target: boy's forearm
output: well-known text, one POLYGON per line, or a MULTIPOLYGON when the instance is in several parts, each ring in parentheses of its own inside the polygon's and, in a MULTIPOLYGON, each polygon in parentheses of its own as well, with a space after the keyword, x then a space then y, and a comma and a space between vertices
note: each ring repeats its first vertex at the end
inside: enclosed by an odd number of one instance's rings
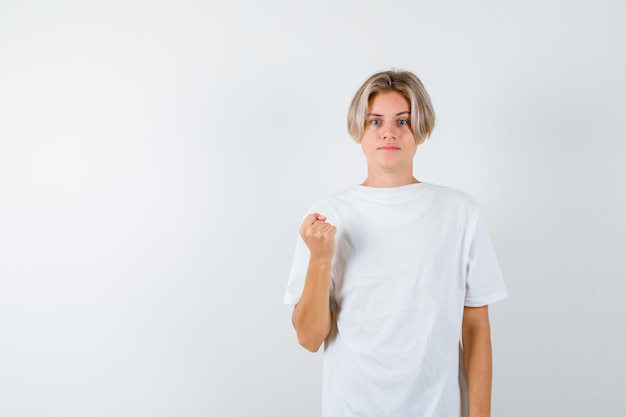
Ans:
POLYGON ((492 352, 490 330, 487 318, 487 322, 480 325, 464 328, 463 335, 463 357, 465 374, 468 388, 469 400, 469 417, 490 417, 492 382, 492 352))
POLYGON ((309 263, 305 284, 302 295, 298 303, 294 309, 292 320, 297 333, 299 343, 304 347, 312 352, 316 352, 326 338, 331 329, 330 296, 330 285, 331 261, 320 261, 311 259, 309 263))

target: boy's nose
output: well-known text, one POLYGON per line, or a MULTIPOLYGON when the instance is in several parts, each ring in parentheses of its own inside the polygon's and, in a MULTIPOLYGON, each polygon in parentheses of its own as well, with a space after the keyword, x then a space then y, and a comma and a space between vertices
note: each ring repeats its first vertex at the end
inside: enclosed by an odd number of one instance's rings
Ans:
POLYGON ((392 128, 388 128, 383 132, 382 139, 386 141, 395 141, 397 136, 395 130, 392 128))

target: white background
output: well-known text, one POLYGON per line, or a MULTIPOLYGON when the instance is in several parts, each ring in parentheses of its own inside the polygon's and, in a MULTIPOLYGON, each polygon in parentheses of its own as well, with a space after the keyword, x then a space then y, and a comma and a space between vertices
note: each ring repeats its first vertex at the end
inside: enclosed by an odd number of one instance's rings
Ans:
POLYGON ((352 94, 372 72, 392 68, 412 70, 423 80, 433 99, 439 122, 432 138, 417 150, 416 178, 466 190, 483 205, 511 298, 491 307, 494 351, 494 416, 624 416, 626 249, 626 110, 625 7, 622 1, 306 1, 19 1, 0 0, 0 414, 4 416, 320 416, 321 353, 311 354, 298 346, 290 321, 291 308, 281 303, 301 217, 312 202, 365 179, 365 160, 345 130, 345 116, 352 94))

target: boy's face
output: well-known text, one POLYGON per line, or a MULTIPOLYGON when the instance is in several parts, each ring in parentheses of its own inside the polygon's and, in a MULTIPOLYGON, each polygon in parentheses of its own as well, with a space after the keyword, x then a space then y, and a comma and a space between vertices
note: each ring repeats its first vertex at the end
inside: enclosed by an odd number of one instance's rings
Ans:
POLYGON ((396 91, 384 91, 377 94, 370 100, 363 134, 360 143, 367 160, 369 170, 390 172, 394 171, 403 174, 410 173, 412 176, 412 163, 417 147, 416 141, 410 125, 410 104, 406 98, 396 91))

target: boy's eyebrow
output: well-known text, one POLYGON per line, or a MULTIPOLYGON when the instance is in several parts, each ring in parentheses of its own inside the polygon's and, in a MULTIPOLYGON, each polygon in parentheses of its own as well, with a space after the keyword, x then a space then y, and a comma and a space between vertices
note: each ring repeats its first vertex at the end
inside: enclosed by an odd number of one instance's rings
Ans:
MULTIPOLYGON (((381 117, 384 115, 373 113, 370 113, 366 114, 366 117, 374 116, 377 117, 381 117)), ((410 114, 410 111, 403 111, 398 113, 395 115, 397 116, 405 114, 410 114)))

